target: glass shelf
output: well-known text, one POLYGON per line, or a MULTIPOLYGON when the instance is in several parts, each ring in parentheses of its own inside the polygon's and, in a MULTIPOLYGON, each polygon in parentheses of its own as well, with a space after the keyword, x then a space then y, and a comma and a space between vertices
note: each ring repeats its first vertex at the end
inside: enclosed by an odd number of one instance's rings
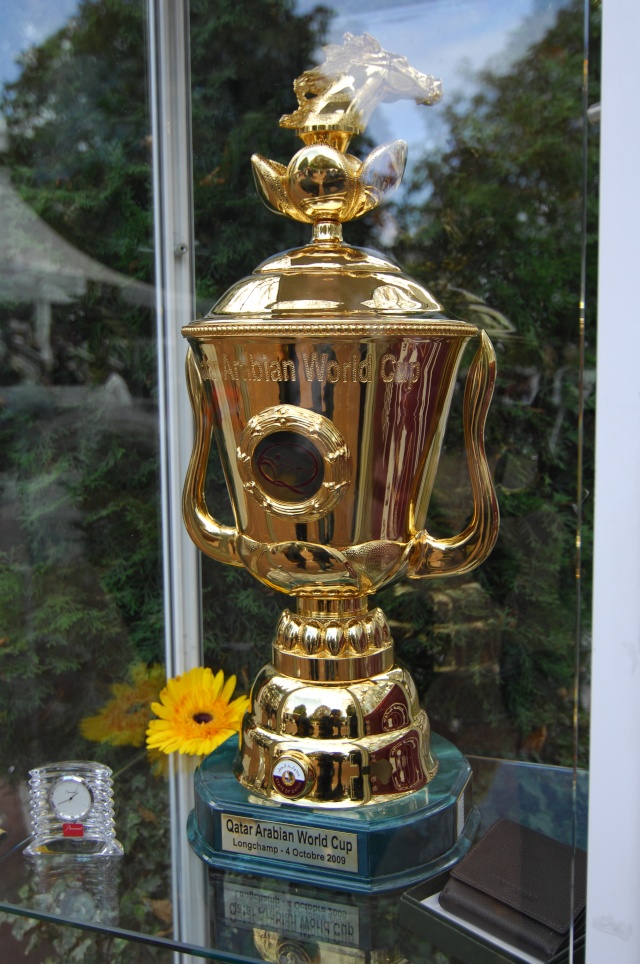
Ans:
MULTIPOLYGON (((396 922, 400 893, 372 896, 273 880, 269 878, 218 870, 209 872, 201 913, 210 933, 208 947, 173 940, 167 931, 143 932, 136 926, 134 906, 118 897, 119 879, 124 873, 130 878, 145 873, 143 855, 134 848, 122 858, 100 858, 98 865, 85 858, 42 858, 38 866, 28 861, 23 852, 29 838, 18 840, 9 835, 0 854, 0 911, 28 916, 49 924, 65 923, 94 934, 97 944, 117 937, 165 950, 175 950, 225 962, 272 960, 273 948, 291 942, 291 954, 298 944, 313 959, 340 964, 347 960, 366 960, 365 954, 375 952, 379 961, 400 961, 404 955, 417 964, 427 961, 432 950, 425 939, 409 933, 396 922)), ((502 816, 571 844, 573 832, 572 821, 574 786, 572 769, 476 757, 469 758, 474 773, 475 801, 481 813, 481 835, 502 816)), ((588 775, 579 770, 575 787, 576 843, 583 849, 586 845, 588 775)), ((184 834, 186 856, 198 870, 199 861, 189 848, 184 834)), ((129 805, 142 807, 145 801, 132 799, 129 805)))

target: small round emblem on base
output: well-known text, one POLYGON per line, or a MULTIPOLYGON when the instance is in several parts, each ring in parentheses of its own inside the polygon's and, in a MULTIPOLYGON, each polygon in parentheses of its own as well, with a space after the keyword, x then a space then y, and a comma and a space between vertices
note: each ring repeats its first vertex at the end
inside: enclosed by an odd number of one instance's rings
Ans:
POLYGON ((312 767, 300 754, 295 757, 291 756, 281 756, 272 771, 272 779, 275 790, 283 796, 289 799, 296 799, 304 795, 313 782, 314 774, 312 767))

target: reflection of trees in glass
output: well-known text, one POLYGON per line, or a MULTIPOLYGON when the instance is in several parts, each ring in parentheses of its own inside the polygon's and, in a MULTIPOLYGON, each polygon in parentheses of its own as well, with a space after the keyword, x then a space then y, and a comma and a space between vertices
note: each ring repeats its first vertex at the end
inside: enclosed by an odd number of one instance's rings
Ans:
MULTIPOLYGON (((91 756, 118 767, 129 757, 127 750, 86 743, 79 735, 78 722, 108 699, 108 682, 124 678, 131 661, 162 658, 163 640, 156 444, 154 318, 147 301, 137 307, 122 295, 117 274, 144 284, 153 282, 150 128, 147 103, 146 6, 142 0, 81 0, 76 15, 56 34, 22 56, 20 77, 4 89, 0 104, 7 126, 7 141, 0 160, 15 193, 70 244, 82 251, 89 274, 71 295, 67 286, 47 303, 52 358, 45 363, 39 342, 36 298, 3 289, 0 265, 0 653, 0 765, 22 778, 27 767, 54 759, 91 756), (13 363, 20 355, 33 363, 27 372, 13 363), (114 274, 96 270, 91 265, 106 265, 114 274)), ((300 230, 261 211, 253 187, 249 158, 254 149, 278 155, 290 149, 291 136, 277 130, 284 90, 292 98, 291 79, 307 67, 323 28, 325 14, 296 16, 288 0, 209 4, 192 0, 198 268, 203 295, 211 298, 270 252, 300 241, 300 230)), ((122 913, 149 932, 167 929, 166 886, 158 862, 167 843, 165 791, 145 766, 130 769, 117 781, 118 835, 144 872, 136 881, 122 872, 122 913)), ((210 658, 235 671, 264 660, 253 652, 272 635, 276 607, 271 596, 254 589, 247 575, 226 586, 221 566, 209 596, 207 635, 210 658), (244 651, 224 650, 227 640, 250 641, 244 651)), ((44 271, 36 238, 19 241, 34 253, 35 272, 44 271)))
POLYGON ((60 31, 20 56, 21 76, 5 87, 1 104, 10 140, 3 162, 10 167, 13 181, 38 214, 70 241, 106 265, 148 281, 152 275, 151 184, 149 174, 150 143, 145 69, 144 4, 136 0, 81 0, 77 13, 60 31))
POLYGON ((257 152, 286 162, 302 144, 291 132, 280 129, 277 122, 288 107, 296 106, 292 80, 308 68, 317 46, 323 39, 330 12, 321 6, 302 17, 294 13, 294 4, 288 0, 267 3, 263 0, 243 0, 238 4, 226 0, 212 5, 208 0, 191 0, 192 107, 196 236, 196 279, 200 295, 213 300, 270 254, 305 242, 310 230, 271 213, 257 199, 250 162, 251 153, 257 152))
MULTIPOLYGON (((572 662, 577 310, 581 192, 580 141, 581 15, 577 4, 560 15, 557 25, 504 75, 487 72, 480 94, 446 110, 452 136, 445 152, 425 158, 399 219, 398 259, 464 317, 473 319, 467 294, 480 297, 514 324, 519 337, 502 341, 500 394, 489 419, 490 442, 502 486, 503 533, 497 551, 473 581, 409 584, 387 592, 383 603, 406 637, 403 648, 426 695, 436 665, 445 669, 428 696, 438 729, 451 731, 464 748, 513 752, 518 741, 546 727, 548 757, 567 759, 572 662), (501 721, 510 739, 494 738, 490 726, 501 721), (471 724, 478 720, 487 726, 472 739, 471 724), (455 676, 460 665, 472 668, 475 675, 455 676), (485 671, 494 684, 478 686, 485 671)), ((3 489, 14 496, 27 562, 5 556, 7 644, 0 649, 0 671, 9 705, 5 752, 32 738, 20 722, 27 709, 18 692, 27 664, 34 676, 28 708, 38 730, 57 683, 104 655, 102 625, 123 649, 120 662, 109 660, 109 671, 122 676, 130 652, 155 659, 162 651, 155 447, 141 448, 129 424, 134 411, 148 414, 142 400, 154 394, 151 313, 125 305, 114 290, 94 283, 79 301, 53 308, 53 327, 73 365, 63 364, 61 348, 50 377, 54 384, 96 384, 115 371, 127 382, 134 405, 118 419, 86 420, 91 442, 57 420, 58 404, 33 398, 16 405, 7 392, 1 412, 3 489), (37 556, 37 522, 50 529, 52 513, 63 502, 69 506, 67 522, 57 536, 57 558, 75 559, 67 576, 54 559, 37 556), (47 642, 55 633, 78 642, 61 652, 47 642), (80 540, 85 556, 75 557, 71 548, 80 540)), ((69 25, 23 57, 22 76, 5 90, 2 106, 10 138, 3 161, 22 197, 61 234, 104 265, 145 282, 151 281, 153 260, 143 4, 121 0, 84 0, 69 25)), ((287 0, 214 4, 192 0, 194 175, 199 293, 210 301, 266 255, 304 240, 309 232, 263 210, 255 195, 248 158, 253 151, 286 161, 297 140, 277 127, 278 116, 294 106, 292 79, 306 67, 325 27, 326 13, 297 17, 287 0)), ((209 659, 249 678, 264 655, 281 603, 242 572, 206 563, 206 630, 209 659)), ((452 453, 461 418, 454 409, 433 525, 457 527, 469 506, 467 491, 445 504, 444 491, 463 489, 464 468, 452 453)), ((12 319, 29 321, 32 305, 0 305, 3 331, 12 319)), ((63 703, 67 726, 56 734, 64 747, 83 709, 63 703)), ((213 481, 215 505, 227 503, 220 474, 213 481)), ((17 379, 6 367, 0 373, 3 384, 17 379)), ((367 227, 352 227, 350 241, 367 227)))
MULTIPOLYGON (((445 148, 419 161, 407 201, 396 213, 400 228, 396 256, 461 316, 487 326, 498 347, 499 381, 488 423, 488 446, 495 460, 502 515, 501 540, 477 576, 474 591, 465 583, 443 581, 389 592, 388 613, 409 623, 417 611, 417 627, 407 632, 407 655, 423 666, 423 688, 440 670, 427 698, 436 729, 448 731, 468 750, 514 753, 516 749, 554 761, 570 762, 575 606, 575 515, 578 415, 580 275, 582 234, 582 4, 576 1, 558 15, 557 23, 505 73, 491 70, 480 75, 477 94, 444 108, 450 134, 445 148), (501 337, 494 320, 474 311, 470 292, 507 317, 517 333, 501 337)), ((454 531, 470 505, 462 463, 456 456, 462 420, 454 409, 442 465, 445 483, 436 494, 435 522, 454 531), (451 500, 446 492, 458 489, 461 498, 451 500)), ((590 489, 593 464, 591 425, 594 352, 590 324, 588 337, 585 484, 590 489)), ((589 219, 593 231, 597 199, 594 183, 598 147, 591 142, 588 157, 589 219)), ((586 501, 583 540, 584 580, 590 584, 591 504, 586 501)), ((595 290, 594 251, 588 253, 588 296, 595 290)), ((585 626, 590 601, 588 590, 583 595, 585 626)))
MULTIPOLYGON (((22 780, 30 766, 53 760, 97 757, 119 769, 132 753, 91 744, 81 738, 77 723, 106 699, 108 681, 124 677, 132 660, 157 658, 162 652, 163 625, 158 530, 156 412, 152 399, 155 365, 153 305, 149 151, 145 79, 144 3, 83 3, 66 27, 23 56, 21 76, 2 93, 2 111, 7 123, 7 142, 0 158, 5 215, 0 270, 0 632, 0 770, 22 780)), ((158 929, 151 905, 167 892, 164 867, 159 867, 167 845, 166 790, 142 760, 115 781, 118 834, 136 863, 124 862, 121 876, 122 920, 158 929)), ((120 950, 108 942, 94 949, 71 931, 60 938, 35 921, 18 922, 15 934, 52 942, 63 956, 81 955, 84 960, 119 959, 120 950)))
MULTIPOLYGON (((45 646, 49 635, 68 636, 71 610, 78 626, 93 613, 95 627, 102 626, 91 598, 79 594, 74 573, 89 561, 99 586, 100 606, 113 608, 110 633, 124 632, 142 658, 159 658, 163 650, 155 445, 141 445, 134 424, 148 417, 143 397, 154 393, 153 315, 123 303, 114 286, 90 282, 83 298, 52 305, 54 359, 44 375, 51 384, 95 385, 114 373, 126 383, 124 398, 130 405, 113 418, 83 411, 80 426, 60 427, 58 395, 36 390, 37 400, 25 400, 30 392, 18 383, 5 396, 2 417, 7 482, 18 495, 21 535, 32 584, 39 560, 27 535, 36 528, 24 487, 40 484, 43 495, 36 516, 45 530, 63 500, 72 521, 57 542, 57 558, 76 559, 68 582, 60 568, 45 569, 47 612, 58 594, 65 621, 47 620, 44 638, 35 631, 44 604, 33 590, 27 603, 19 602, 13 556, 6 556, 13 611, 26 607, 36 615, 12 622, 11 634, 25 645, 45 646), (46 476, 56 480, 56 500, 41 480, 46 476), (71 549, 80 539, 84 556, 71 549)), ((85 0, 65 27, 23 56, 20 78, 6 86, 1 103, 9 138, 2 160, 22 198, 66 240, 124 275, 151 281, 153 264, 150 165, 150 131, 146 99, 145 4, 120 0, 85 0)), ((282 154, 296 141, 277 127, 285 87, 292 99, 291 79, 307 67, 324 29, 326 11, 297 16, 288 2, 248 1, 237 5, 192 3, 195 186, 200 280, 204 291, 222 290, 270 251, 300 241, 300 230, 262 210, 255 196, 249 160, 253 149, 282 154)), ((223 651, 227 641, 271 634, 275 607, 268 595, 251 593, 245 576, 221 592, 210 590, 209 638, 219 660, 234 661, 234 655, 223 651)), ((5 342, 11 348, 15 318, 27 332, 34 306, 14 301, 0 306, 5 342)), ((2 382, 19 382, 6 355, 2 382)), ((50 683, 31 694, 37 706, 46 701, 50 683)), ((70 671, 77 670, 91 648, 85 654, 67 657, 70 671)), ((55 670, 50 660, 42 660, 43 678, 55 670)), ((38 352, 31 324, 32 351, 38 352)), ((87 638, 105 639, 98 631, 87 638)))
POLYGON ((149 397, 156 361, 150 342, 153 289, 129 278, 150 280, 152 252, 148 244, 151 226, 145 73, 143 4, 81 3, 78 12, 63 29, 21 57, 21 76, 4 90, 1 103, 7 126, 7 142, 1 159, 7 196, 16 199, 2 241, 12 261, 0 267, 0 327, 3 345, 0 362, 0 467, 3 510, 14 524, 0 536, 0 579, 12 586, 0 599, 5 644, 0 653, 0 694, 6 719, 0 738, 2 760, 20 767, 87 754, 87 745, 77 737, 77 719, 95 707, 97 679, 121 672, 133 657, 153 658, 162 652, 162 616, 158 547, 155 411, 149 397), (124 289, 136 290, 137 308, 122 297, 124 289), (46 332, 36 323, 44 317, 46 332))

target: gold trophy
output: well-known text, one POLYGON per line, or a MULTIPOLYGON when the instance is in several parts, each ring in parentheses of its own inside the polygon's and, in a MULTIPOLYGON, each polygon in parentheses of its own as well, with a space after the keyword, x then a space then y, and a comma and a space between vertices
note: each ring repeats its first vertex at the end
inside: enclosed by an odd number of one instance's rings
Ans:
POLYGON ((483 445, 484 424, 495 381, 495 356, 488 337, 473 325, 448 317, 434 297, 380 254, 343 243, 342 223, 367 213, 398 187, 406 162, 406 146, 401 140, 376 148, 363 162, 346 153, 351 136, 362 132, 377 102, 406 98, 429 105, 441 99, 440 82, 413 69, 403 57, 385 52, 372 37, 346 35, 344 44, 325 47, 326 62, 294 81, 299 108, 279 123, 296 131, 304 145, 286 166, 255 154, 252 161, 259 194, 271 210, 313 225, 310 244, 271 257, 222 296, 207 316, 182 329, 189 342, 187 377, 196 423, 196 439, 184 489, 184 522, 197 547, 217 561, 246 568, 264 584, 296 598, 296 609, 284 610, 275 633, 272 662, 256 678, 234 766, 217 750, 196 773, 196 807, 188 829, 193 847, 210 864, 368 890, 389 889, 443 869, 463 854, 475 829, 476 813, 469 805, 470 769, 464 757, 446 741, 433 737, 409 672, 395 662, 393 638, 383 611, 368 608, 368 597, 393 580, 468 572, 487 558, 498 533, 498 508, 483 445), (463 418, 474 511, 468 527, 454 538, 435 539, 424 528, 459 362, 471 337, 480 341, 466 380, 463 418), (211 441, 215 435, 236 519, 235 528, 219 524, 207 509, 204 492, 211 441))

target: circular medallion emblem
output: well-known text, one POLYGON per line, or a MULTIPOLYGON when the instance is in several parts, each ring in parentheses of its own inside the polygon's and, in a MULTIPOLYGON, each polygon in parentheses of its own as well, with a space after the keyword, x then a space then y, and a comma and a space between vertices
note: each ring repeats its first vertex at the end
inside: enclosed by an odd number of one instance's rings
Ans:
POLYGON ((278 964, 311 964, 311 958, 304 948, 298 942, 290 940, 286 940, 279 945, 277 949, 277 958, 278 964))
POLYGON ((261 440, 255 448, 252 465, 255 477, 264 491, 274 498, 281 501, 295 503, 315 496, 322 486, 324 475, 324 462, 318 448, 307 438, 299 433, 288 431, 273 432, 261 440))
POLYGON ((300 521, 312 521, 323 517, 335 507, 342 497, 351 479, 351 457, 344 438, 332 422, 322 415, 291 405, 279 405, 267 409, 250 419, 241 436, 237 451, 238 467, 245 491, 266 510, 276 515, 300 521))
POLYGON ((282 796, 292 799, 302 796, 307 790, 311 774, 310 767, 306 766, 300 761, 291 757, 283 756, 278 761, 273 768, 272 777, 274 787, 282 796))

